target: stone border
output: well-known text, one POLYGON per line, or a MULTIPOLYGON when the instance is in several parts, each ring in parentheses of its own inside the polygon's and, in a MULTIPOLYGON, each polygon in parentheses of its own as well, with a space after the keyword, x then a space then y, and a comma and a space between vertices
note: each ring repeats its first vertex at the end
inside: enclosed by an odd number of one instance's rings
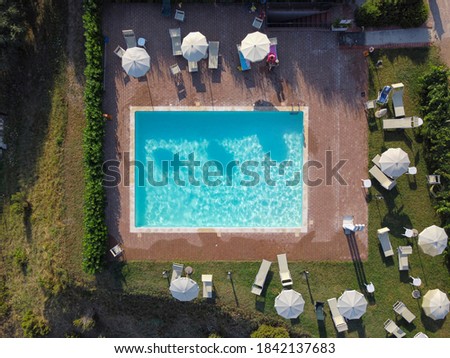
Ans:
MULTIPOLYGON (((130 167, 130 184, 129 188, 130 210, 130 233, 214 233, 220 238, 222 233, 294 233, 297 237, 302 233, 308 233, 308 189, 303 180, 302 195, 302 227, 273 228, 267 227, 263 228, 233 227, 202 228, 186 227, 179 227, 173 228, 167 227, 152 227, 138 228, 135 224, 135 177, 134 166, 130 167)), ((161 106, 155 107, 151 106, 130 106, 130 143, 129 150, 131 163, 135 160, 135 113, 139 111, 145 111, 149 112, 158 111, 256 111, 280 111, 289 112, 294 111, 299 112, 303 112, 303 146, 303 164, 308 161, 308 136, 309 108, 305 106, 281 106, 267 107, 245 106, 161 106)))

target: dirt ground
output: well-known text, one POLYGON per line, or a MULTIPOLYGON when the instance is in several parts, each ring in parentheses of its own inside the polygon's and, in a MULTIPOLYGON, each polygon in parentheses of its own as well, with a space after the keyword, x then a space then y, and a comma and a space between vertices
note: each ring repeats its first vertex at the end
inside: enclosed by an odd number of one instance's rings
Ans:
MULTIPOLYGON (((270 28, 261 29, 271 37, 277 37, 280 66, 269 73, 264 63, 254 63, 250 71, 243 73, 236 70, 239 63, 236 46, 246 34, 255 30, 251 25, 254 17, 241 5, 219 5, 183 4, 187 19, 181 24, 172 18, 162 17, 159 4, 109 4, 104 9, 103 30, 108 39, 106 53, 104 109, 115 118, 107 124, 105 148, 106 159, 122 159, 123 153, 129 151, 129 106, 250 106, 259 101, 266 101, 276 106, 300 105, 309 107, 308 159, 325 163, 325 152, 331 149, 335 163, 342 158, 348 161, 340 172, 348 185, 341 185, 335 181, 328 185, 308 188, 308 215, 307 232, 298 236, 291 233, 277 234, 222 234, 220 238, 214 234, 132 234, 129 228, 129 189, 123 185, 107 191, 107 219, 112 245, 119 241, 124 245, 126 259, 178 260, 245 260, 276 259, 275 254, 286 252, 290 260, 352 260, 347 239, 342 230, 343 215, 354 215, 357 223, 367 223, 367 206, 364 192, 361 187, 361 179, 367 177, 367 125, 363 104, 367 99, 364 93, 367 87, 367 67, 361 50, 339 49, 336 33, 324 29, 270 28), (208 71, 206 61, 201 61, 199 73, 187 73, 187 61, 180 56, 173 58, 168 28, 181 27, 182 38, 191 31, 200 31, 211 41, 220 41, 220 70, 208 71), (121 61, 113 52, 117 45, 126 47, 121 33, 122 29, 133 29, 137 37, 146 37, 152 67, 145 77, 138 79, 127 76, 121 66, 121 61), (185 94, 181 95, 169 71, 169 66, 177 62, 182 70, 185 94)), ((367 230, 356 235, 361 259, 367 258, 367 230)), ((324 172, 319 170, 313 173, 323 178, 324 172)))

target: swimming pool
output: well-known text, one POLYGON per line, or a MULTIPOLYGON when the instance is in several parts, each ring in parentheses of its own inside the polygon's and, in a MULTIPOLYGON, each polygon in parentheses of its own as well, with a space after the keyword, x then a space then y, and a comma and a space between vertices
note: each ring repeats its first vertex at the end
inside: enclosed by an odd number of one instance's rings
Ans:
POLYGON ((167 228, 178 229, 237 228, 298 228, 302 227, 303 210, 304 113, 300 111, 208 110, 159 109, 148 111, 135 106, 131 116, 131 159, 136 162, 132 175, 135 182, 131 184, 130 199, 131 232, 167 228))

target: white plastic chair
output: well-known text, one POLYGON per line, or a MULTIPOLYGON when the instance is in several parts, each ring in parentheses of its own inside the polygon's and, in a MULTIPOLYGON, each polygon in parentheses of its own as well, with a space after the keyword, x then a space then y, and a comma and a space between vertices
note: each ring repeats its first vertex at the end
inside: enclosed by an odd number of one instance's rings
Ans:
POLYGON ((405 233, 401 234, 404 236, 410 238, 414 237, 414 233, 413 229, 409 229, 404 227, 405 231, 405 233))
POLYGON ((252 26, 256 28, 257 29, 261 29, 263 23, 263 19, 259 18, 260 17, 255 17, 254 22, 253 20, 252 26))
POLYGON ((418 277, 416 278, 412 276, 410 276, 411 282, 412 285, 416 287, 420 287, 422 283, 421 279, 418 277))
POLYGON ((115 54, 120 58, 122 58, 125 52, 125 51, 121 46, 117 46, 115 50, 114 51, 115 54))
POLYGON ((116 257, 120 255, 123 251, 123 250, 119 244, 117 244, 117 245, 110 249, 110 253, 111 253, 113 257, 116 257))
POLYGON ((184 21, 185 16, 185 12, 177 9, 175 13, 175 20, 182 22, 184 21))
POLYGON ((416 175, 417 173, 417 168, 415 167, 408 167, 408 171, 407 174, 412 175, 416 175))
POLYGON ((371 281, 369 284, 365 284, 366 288, 366 290, 368 293, 372 293, 375 292, 375 287, 371 281))
POLYGON ((370 179, 361 179, 362 181, 362 187, 365 188, 370 188, 372 185, 372 183, 370 179))
POLYGON ((367 110, 370 109, 374 109, 376 104, 376 100, 370 100, 366 102, 365 103, 365 107, 367 110))
POLYGON ((433 185, 442 183, 440 181, 440 175, 427 175, 427 180, 428 184, 433 185))

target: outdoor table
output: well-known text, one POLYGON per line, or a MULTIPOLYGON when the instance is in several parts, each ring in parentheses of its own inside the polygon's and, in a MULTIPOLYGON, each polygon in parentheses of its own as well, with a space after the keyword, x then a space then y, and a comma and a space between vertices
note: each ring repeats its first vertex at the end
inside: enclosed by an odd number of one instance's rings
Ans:
POLYGON ((419 233, 417 229, 412 229, 413 233, 413 236, 411 237, 417 237, 419 233))
POLYGON ((421 297, 420 291, 418 290, 413 290, 412 293, 412 297, 415 299, 417 299, 421 297))
POLYGON ((191 266, 187 266, 185 269, 186 276, 187 274, 188 276, 192 274, 193 272, 193 268, 191 266))

